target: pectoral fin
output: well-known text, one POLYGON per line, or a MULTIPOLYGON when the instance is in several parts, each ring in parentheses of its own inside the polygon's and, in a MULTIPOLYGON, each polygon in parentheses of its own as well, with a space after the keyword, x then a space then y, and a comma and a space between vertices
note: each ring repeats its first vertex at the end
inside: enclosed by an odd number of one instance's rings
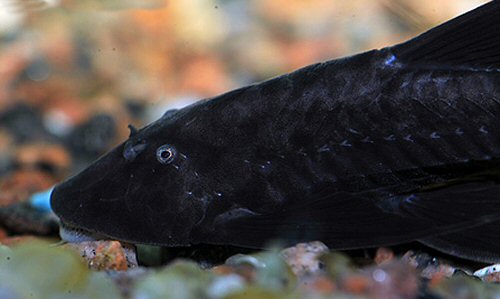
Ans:
POLYGON ((500 216, 500 185, 493 182, 472 182, 428 191, 396 196, 386 196, 382 198, 372 198, 345 192, 337 192, 316 197, 267 215, 253 215, 245 213, 238 217, 219 217, 215 224, 217 235, 210 241, 214 243, 226 243, 247 247, 262 247, 270 240, 282 240, 285 245, 312 240, 321 240, 333 249, 347 249, 371 247, 411 242, 416 240, 450 254, 476 260, 487 261, 500 260, 500 244, 494 245, 492 241, 500 232, 500 216), (461 233, 466 237, 463 242, 460 238, 461 233))

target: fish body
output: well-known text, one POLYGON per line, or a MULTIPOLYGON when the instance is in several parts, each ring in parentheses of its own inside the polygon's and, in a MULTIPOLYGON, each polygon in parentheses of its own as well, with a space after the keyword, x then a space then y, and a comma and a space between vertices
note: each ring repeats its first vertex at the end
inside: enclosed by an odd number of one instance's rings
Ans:
POLYGON ((500 222, 500 25, 500 1, 493 1, 402 44, 313 65, 261 83, 247 86, 175 111, 168 111, 158 120, 138 130, 131 129, 131 137, 74 177, 56 186, 51 197, 52 208, 61 220, 63 238, 80 241, 82 237, 107 237, 131 242, 168 246, 186 246, 199 243, 224 244, 259 248, 275 238, 287 243, 320 239, 333 249, 361 248, 418 241, 452 255, 480 261, 500 261, 500 245, 495 242, 500 222))

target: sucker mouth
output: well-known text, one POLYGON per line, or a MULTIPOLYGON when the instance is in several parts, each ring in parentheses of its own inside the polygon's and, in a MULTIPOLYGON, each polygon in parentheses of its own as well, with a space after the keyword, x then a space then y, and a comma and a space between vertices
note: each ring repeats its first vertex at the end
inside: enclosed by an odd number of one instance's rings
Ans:
POLYGON ((97 233, 86 230, 82 228, 76 227, 62 221, 60 221, 60 225, 59 234, 62 240, 71 243, 77 243, 90 241, 103 240, 108 238, 104 236, 97 233))

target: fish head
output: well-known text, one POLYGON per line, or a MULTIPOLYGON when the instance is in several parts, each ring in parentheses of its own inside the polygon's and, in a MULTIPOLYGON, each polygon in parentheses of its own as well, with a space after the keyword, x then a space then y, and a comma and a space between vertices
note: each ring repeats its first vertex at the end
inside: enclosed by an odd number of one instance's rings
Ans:
POLYGON ((191 243, 190 232, 203 219, 208 203, 216 194, 207 190, 206 173, 199 173, 198 169, 210 159, 207 149, 190 136, 185 136, 186 120, 196 118, 198 108, 184 108, 178 112, 168 111, 162 118, 139 130, 131 128, 131 136, 124 142, 92 164, 80 173, 56 186, 51 196, 51 207, 61 220, 61 236, 68 241, 82 241, 88 238, 93 239, 109 238, 136 243, 170 246, 186 246, 191 243))

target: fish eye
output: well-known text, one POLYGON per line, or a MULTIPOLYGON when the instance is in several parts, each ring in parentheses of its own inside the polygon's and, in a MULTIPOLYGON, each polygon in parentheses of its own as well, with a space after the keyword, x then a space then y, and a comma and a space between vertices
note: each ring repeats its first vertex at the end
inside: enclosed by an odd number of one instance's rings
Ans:
POLYGON ((172 162, 176 154, 176 150, 170 145, 166 144, 161 146, 156 150, 156 157, 159 162, 163 164, 168 164, 172 162))

